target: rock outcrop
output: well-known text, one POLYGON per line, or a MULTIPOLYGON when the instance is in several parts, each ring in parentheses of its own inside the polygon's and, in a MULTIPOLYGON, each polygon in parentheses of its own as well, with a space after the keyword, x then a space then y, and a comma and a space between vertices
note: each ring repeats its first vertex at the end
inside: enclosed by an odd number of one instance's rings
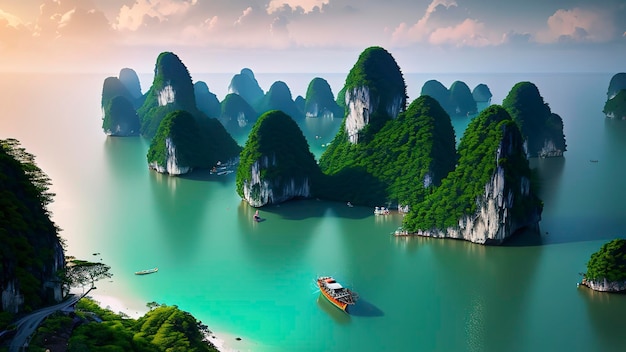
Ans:
POLYGON ((263 97, 264 93, 258 83, 252 70, 248 68, 244 68, 232 78, 228 88, 228 93, 234 93, 240 95, 243 99, 247 101, 249 105, 256 107, 263 97))
POLYGON ((310 198, 313 194, 314 184, 319 177, 319 171, 314 156, 309 150, 308 144, 300 129, 293 119, 282 111, 274 110, 262 115, 255 124, 241 153, 236 179, 237 193, 252 206, 257 207, 284 202, 296 198, 310 198))
POLYGON ((258 113, 249 105, 247 101, 237 94, 233 93, 229 93, 221 103, 221 110, 219 119, 229 133, 236 136, 244 135, 249 133, 252 127, 258 118, 258 113))
POLYGON ((451 110, 456 115, 460 115, 467 116, 471 114, 476 114, 477 110, 477 105, 471 92, 468 86, 464 82, 460 81, 454 81, 450 88, 450 99, 449 106, 451 110))
POLYGON ((603 111, 607 118, 612 118, 626 120, 626 73, 619 73, 612 76, 607 93, 607 100, 604 106, 603 111))
POLYGON ((616 74, 611 78, 607 92, 607 101, 610 100, 616 96, 619 91, 624 90, 626 89, 626 73, 622 72, 623 73, 618 73, 616 74))
POLYGON ((343 111, 336 102, 330 86, 326 80, 322 78, 316 77, 309 84, 307 89, 304 108, 305 116, 315 118, 326 118, 343 117, 343 111))
POLYGON ((112 136, 137 136, 140 132, 140 122, 136 111, 132 104, 126 97, 118 95, 109 101, 104 108, 104 115, 102 127, 105 133, 112 136))
POLYGON ((211 92, 210 91, 206 83, 202 81, 197 81, 199 82, 194 83, 194 92, 196 103, 198 109, 209 117, 215 118, 219 118, 221 111, 221 105, 216 95, 211 92))
POLYGON ((101 101, 102 115, 102 129, 107 135, 118 136, 130 136, 139 135, 139 119, 135 109, 136 104, 140 101, 141 97, 135 98, 122 81, 116 77, 107 77, 103 84, 101 101))
POLYGON ((194 118, 190 113, 183 111, 179 111, 168 114, 162 121, 156 135, 152 140, 147 157, 149 167, 161 173, 166 173, 170 175, 179 175, 187 173, 191 171, 195 165, 199 164, 198 157, 194 154, 201 149, 202 142, 202 138, 199 133, 199 128, 194 118))
POLYGON ((167 114, 177 110, 184 110, 195 114, 200 111, 197 109, 193 85, 190 74, 186 67, 178 57, 174 53, 168 52, 164 52, 159 55, 155 66, 153 83, 147 93, 143 105, 138 109, 138 113, 141 123, 141 134, 151 139, 155 135, 160 123, 167 114))
POLYGON ((540 94, 538 89, 532 82, 518 82, 511 90, 503 101, 502 105, 510 114, 520 127, 521 132, 527 143, 527 152, 529 157, 561 157, 566 150, 566 143, 563 131, 563 123, 562 119, 558 114, 552 113, 548 104, 544 102, 543 98, 540 94))
POLYGON ((380 47, 371 47, 364 50, 348 75, 341 96, 345 96, 346 115, 343 127, 351 144, 357 144, 365 127, 368 126, 367 134, 375 134, 386 121, 397 117, 399 113, 405 110, 407 101, 406 86, 402 73, 394 58, 384 49, 380 47))
POLYGON ((301 120, 303 117, 302 111, 298 109, 292 97, 291 91, 285 82, 281 81, 275 81, 272 85, 267 93, 256 107, 256 110, 261 114, 273 110, 281 110, 295 120, 301 120))
POLYGON ((133 69, 129 68, 121 68, 119 75, 119 79, 126 88, 130 94, 136 101, 140 101, 143 95, 141 89, 140 81, 137 74, 133 69))
POLYGON ((487 103, 487 104, 491 102, 492 94, 490 90, 487 85, 481 83, 476 86, 472 92, 473 99, 478 103, 487 103))
POLYGON ((604 244, 597 252, 592 254, 587 264, 587 270, 581 284, 597 291, 610 292, 626 292, 626 239, 616 239, 604 244))
POLYGON ((502 107, 493 105, 484 111, 470 123, 459 145, 459 161, 455 169, 442 181, 442 185, 423 202, 416 211, 411 211, 405 217, 403 225, 408 232, 424 236, 461 239, 482 244, 500 244, 519 230, 526 228, 538 230, 538 225, 541 215, 541 202, 536 196, 530 182, 530 171, 524 150, 524 141, 516 124, 502 107))

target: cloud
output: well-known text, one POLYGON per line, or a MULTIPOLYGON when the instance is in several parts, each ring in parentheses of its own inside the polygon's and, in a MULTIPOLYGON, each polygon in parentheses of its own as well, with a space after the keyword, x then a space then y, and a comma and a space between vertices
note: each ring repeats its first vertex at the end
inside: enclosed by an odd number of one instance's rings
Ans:
POLYGON ((115 27, 119 30, 124 30, 137 31, 140 27, 159 24, 163 22, 167 22, 171 17, 183 16, 192 8, 197 4, 197 0, 178 1, 172 0, 137 0, 130 6, 125 5, 120 9, 115 27))
POLYGON ((391 36, 392 42, 402 46, 407 46, 416 43, 426 43, 434 45, 462 46, 481 47, 489 45, 496 45, 502 43, 502 35, 492 33, 488 31, 484 23, 467 17, 459 20, 460 11, 455 11, 454 16, 444 16, 451 10, 455 9, 459 6, 454 0, 433 0, 427 8, 423 16, 414 25, 409 25, 403 22, 395 28, 391 36), (444 21, 450 25, 443 26, 444 21))
POLYGON ((443 45, 464 46, 481 47, 495 43, 485 35, 485 27, 483 23, 470 19, 466 19, 461 23, 452 27, 437 28, 429 35, 428 40, 429 43, 435 45, 443 45))
POLYGON ((535 36, 536 41, 542 43, 569 42, 606 42, 615 38, 615 30, 613 22, 608 14, 601 11, 596 11, 578 8, 574 8, 570 10, 560 9, 547 19, 547 29, 538 32, 535 36))
POLYGON ((1 9, 0 10, 0 21, 5 20, 7 24, 13 27, 17 27, 17 26, 22 24, 22 20, 18 17, 10 13, 6 12, 1 9))
POLYGON ((435 11, 441 11, 449 8, 458 6, 454 0, 433 0, 427 8, 423 16, 414 24, 410 26, 404 22, 400 23, 392 33, 392 40, 397 43, 405 43, 422 42, 429 36, 433 29, 429 21, 435 11))
POLYGON ((328 4, 330 0, 271 0, 267 6, 267 13, 272 14, 279 11, 287 9, 293 11, 297 11, 298 8, 302 10, 303 13, 306 13, 322 9, 324 5, 328 4))

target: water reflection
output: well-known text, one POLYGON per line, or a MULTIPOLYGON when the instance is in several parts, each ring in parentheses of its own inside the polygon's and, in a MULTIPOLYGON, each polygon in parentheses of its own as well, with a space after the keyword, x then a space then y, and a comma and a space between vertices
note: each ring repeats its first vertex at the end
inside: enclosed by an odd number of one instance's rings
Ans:
POLYGON ((335 323, 342 325, 347 325, 351 322, 351 318, 349 314, 340 310, 322 296, 321 292, 317 298, 316 302, 319 308, 321 309, 329 316, 333 319, 335 323))
POLYGON ((594 350, 603 351, 615 350, 616 346, 626 346, 626 334, 624 334, 624 327, 623 320, 626 309, 626 294, 612 293, 594 291, 585 287, 579 287, 579 294, 585 301, 592 331, 596 336, 590 340, 595 341, 594 346, 588 346, 594 350))

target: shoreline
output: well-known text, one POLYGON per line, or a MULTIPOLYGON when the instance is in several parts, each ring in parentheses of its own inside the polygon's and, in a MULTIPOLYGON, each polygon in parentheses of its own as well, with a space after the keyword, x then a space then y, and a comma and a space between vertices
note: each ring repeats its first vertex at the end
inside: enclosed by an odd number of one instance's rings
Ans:
MULTIPOLYGON (((253 346, 260 346, 254 342, 231 333, 223 332, 217 332, 208 327, 208 331, 201 331, 204 335, 207 341, 211 342, 219 352, 236 352, 253 351, 253 346)), ((134 307, 132 309, 117 297, 100 294, 90 293, 87 297, 93 299, 102 308, 108 309, 117 314, 124 313, 133 319, 137 319, 146 314, 150 310, 145 306, 141 309, 134 307)))

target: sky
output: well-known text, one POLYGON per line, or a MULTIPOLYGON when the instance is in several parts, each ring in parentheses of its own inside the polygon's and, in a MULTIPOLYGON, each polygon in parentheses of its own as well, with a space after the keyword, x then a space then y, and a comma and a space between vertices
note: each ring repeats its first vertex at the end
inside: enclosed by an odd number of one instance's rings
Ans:
POLYGON ((129 67, 139 72, 152 72, 158 53, 166 51, 175 52, 191 72, 214 73, 235 73, 249 67, 255 72, 286 73, 298 72, 347 73, 368 46, 381 46, 391 53, 404 73, 455 72, 621 72, 626 71, 626 0, 274 0, 0 0, 0 72, 119 72, 120 68, 129 67))

